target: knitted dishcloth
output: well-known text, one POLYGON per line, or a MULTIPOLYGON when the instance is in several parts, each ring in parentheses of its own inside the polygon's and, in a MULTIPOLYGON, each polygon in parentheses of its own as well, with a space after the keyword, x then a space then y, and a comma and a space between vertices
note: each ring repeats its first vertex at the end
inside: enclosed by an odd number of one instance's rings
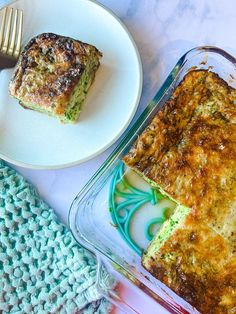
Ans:
MULTIPOLYGON (((96 261, 93 255, 78 245, 66 227, 58 221, 54 213, 39 196, 33 187, 20 175, 0 161, 0 313, 28 314, 75 313, 108 313, 111 308, 110 304, 102 298, 95 287, 96 273, 96 261)), ((115 283, 106 273, 104 279, 108 289, 113 288, 115 283)))

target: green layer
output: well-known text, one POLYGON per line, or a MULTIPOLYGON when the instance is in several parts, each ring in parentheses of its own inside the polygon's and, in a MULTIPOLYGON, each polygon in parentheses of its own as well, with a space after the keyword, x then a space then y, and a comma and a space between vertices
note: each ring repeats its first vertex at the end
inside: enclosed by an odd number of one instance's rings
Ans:
POLYGON ((151 242, 145 255, 143 259, 148 258, 148 256, 153 256, 153 254, 157 252, 165 241, 171 236, 174 230, 180 227, 184 222, 186 217, 189 213, 191 209, 187 207, 180 204, 174 199, 164 190, 155 182, 148 178, 141 172, 134 169, 134 171, 138 173, 141 177, 153 187, 159 190, 161 194, 165 195, 166 196, 177 204, 173 214, 171 215, 169 219, 165 221, 160 229, 157 233, 156 235, 151 242))
POLYGON ((75 88, 70 98, 69 103, 67 109, 65 113, 60 120, 65 123, 76 122, 78 118, 81 111, 82 105, 86 97, 86 95, 94 79, 95 74, 98 67, 98 61, 94 60, 87 65, 83 73, 79 82, 75 88))
POLYGON ((140 176, 154 188, 159 190, 162 195, 166 196, 171 200, 176 203, 180 205, 177 201, 170 196, 165 190, 163 190, 161 186, 160 186, 155 182, 148 178, 141 172, 134 168, 131 168, 140 176))
POLYGON ((171 235, 172 235, 173 231, 181 227, 181 226, 184 222, 186 217, 190 211, 190 208, 188 208, 182 205, 177 205, 177 206, 172 216, 167 220, 164 223, 159 231, 151 242, 149 246, 146 254, 143 260, 144 264, 145 263, 144 259, 149 257, 150 256, 154 256, 156 252, 157 253, 164 242, 168 240, 171 235))

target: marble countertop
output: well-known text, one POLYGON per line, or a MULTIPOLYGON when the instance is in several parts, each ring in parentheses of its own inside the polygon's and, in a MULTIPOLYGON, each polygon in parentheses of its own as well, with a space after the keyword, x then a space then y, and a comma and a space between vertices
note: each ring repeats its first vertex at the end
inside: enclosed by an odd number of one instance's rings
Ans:
MULTIPOLYGON (((165 79, 168 74, 180 57, 188 50, 196 46, 203 45, 214 45, 224 49, 236 57, 236 46, 235 35, 236 23, 235 14, 236 4, 234 0, 217 1, 211 0, 120 0, 101 0, 99 2, 111 9, 126 25, 133 37, 138 47, 141 57, 143 65, 144 79, 143 90, 138 110, 132 122, 133 123, 154 95, 165 79)), ((92 175, 105 160, 117 144, 116 142, 112 147, 99 156, 83 164, 73 167, 65 169, 48 171, 24 169, 19 167, 14 167, 34 184, 43 198, 53 207, 63 221, 67 223, 68 210, 73 199, 92 175)), ((139 300, 140 305, 138 310, 142 314, 150 313, 150 305, 147 301, 143 302, 139 300)), ((167 313, 164 309, 152 307, 151 313, 167 313)))

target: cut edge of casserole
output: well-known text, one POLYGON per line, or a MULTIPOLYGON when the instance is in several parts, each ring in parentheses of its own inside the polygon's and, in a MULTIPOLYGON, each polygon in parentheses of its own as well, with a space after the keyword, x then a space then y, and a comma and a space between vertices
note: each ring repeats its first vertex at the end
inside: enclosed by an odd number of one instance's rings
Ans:
POLYGON ((164 222, 161 228, 154 238, 151 242, 146 252, 144 252, 142 259, 142 263, 144 267, 149 268, 149 261, 151 258, 161 247, 169 238, 177 228, 183 227, 183 226, 185 219, 190 212, 190 208, 184 206, 179 204, 177 204, 173 214, 164 222))

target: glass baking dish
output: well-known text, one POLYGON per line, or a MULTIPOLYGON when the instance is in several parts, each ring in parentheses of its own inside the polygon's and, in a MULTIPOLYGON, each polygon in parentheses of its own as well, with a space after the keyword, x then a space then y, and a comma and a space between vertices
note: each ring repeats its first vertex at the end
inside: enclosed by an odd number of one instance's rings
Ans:
MULTIPOLYGON (((236 59, 221 49, 215 47, 205 46, 192 49, 182 56, 173 69, 160 89, 122 141, 97 172, 77 196, 71 206, 69 216, 69 224, 73 234, 78 242, 96 254, 99 260, 98 267, 97 285, 103 295, 116 305, 128 313, 137 313, 137 308, 116 291, 106 291, 99 279, 104 267, 120 281, 129 282, 130 289, 134 289, 137 294, 144 293, 172 313, 199 313, 195 309, 146 271, 141 265, 141 250, 146 247, 148 241, 138 240, 134 241, 135 231, 139 234, 143 234, 146 227, 142 223, 140 216, 138 222, 133 223, 133 231, 130 231, 131 225, 130 221, 122 224, 122 219, 128 215, 132 210, 123 208, 119 217, 120 222, 115 223, 114 208, 114 198, 113 192, 121 195, 128 195, 115 191, 123 186, 128 190, 125 177, 127 170, 123 168, 121 158, 125 155, 139 135, 150 122, 155 114, 160 110, 171 95, 173 91, 187 73, 189 71, 195 69, 205 69, 215 72, 231 86, 236 87, 236 59), (123 178, 126 183, 120 183, 123 178), (129 235, 133 232, 133 237, 129 235)), ((147 191, 147 184, 140 181, 136 187, 131 187, 132 197, 137 197, 136 204, 145 196, 151 203, 155 207, 150 197, 153 191, 147 191), (134 196, 133 191, 139 195, 134 196)), ((126 207, 135 202, 130 199, 126 199, 126 207)), ((153 221, 152 210, 149 219, 148 232, 151 226, 150 221, 153 221)), ((147 205, 147 200, 139 203, 142 208, 147 205)), ((136 213, 128 218, 133 221, 135 215, 137 220, 137 205, 136 213)), ((173 208, 174 204, 167 204, 163 207, 173 208)), ((138 179, 133 177, 134 186, 138 179)), ((120 205, 115 204, 119 211, 120 205)), ((162 218, 158 217, 159 224, 162 218)))

